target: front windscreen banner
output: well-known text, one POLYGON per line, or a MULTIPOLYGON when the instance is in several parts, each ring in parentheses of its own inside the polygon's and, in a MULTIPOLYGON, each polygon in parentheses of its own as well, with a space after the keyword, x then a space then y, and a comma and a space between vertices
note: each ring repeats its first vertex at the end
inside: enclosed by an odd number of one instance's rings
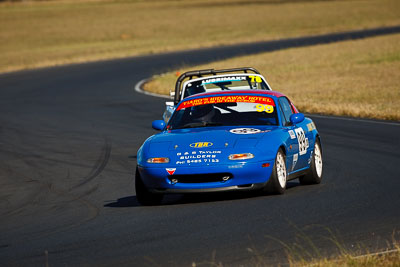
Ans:
POLYGON ((209 104, 230 103, 240 102, 245 103, 255 103, 263 105, 275 106, 274 100, 268 97, 261 96, 243 95, 236 95, 234 96, 222 96, 208 97, 189 100, 184 102, 180 104, 177 110, 179 110, 190 107, 209 104))
POLYGON ((228 126, 259 125, 278 125, 278 120, 276 106, 273 99, 265 96, 249 95, 234 95, 230 96, 225 95, 221 96, 210 96, 187 100, 181 103, 170 120, 167 129, 177 129, 188 128, 228 126))

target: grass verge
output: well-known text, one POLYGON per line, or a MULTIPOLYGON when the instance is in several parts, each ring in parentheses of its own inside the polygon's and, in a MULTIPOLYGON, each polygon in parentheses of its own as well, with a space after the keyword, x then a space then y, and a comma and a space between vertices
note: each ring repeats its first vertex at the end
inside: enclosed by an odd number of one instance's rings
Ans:
POLYGON ((327 229, 331 237, 325 237, 329 240, 338 248, 339 256, 324 257, 321 253, 321 249, 316 246, 304 233, 301 233, 299 241, 303 241, 300 243, 296 243, 292 246, 284 245, 287 251, 289 263, 290 266, 325 266, 329 267, 344 266, 352 266, 356 267, 361 266, 400 266, 400 244, 396 236, 396 231, 393 232, 392 241, 387 243, 387 249, 383 250, 378 250, 378 252, 370 252, 369 249, 365 248, 361 245, 356 245, 357 249, 355 251, 353 245, 351 250, 344 247, 342 242, 329 230, 327 229), (311 253, 304 250, 304 242, 310 249, 311 253), (317 257, 313 257, 312 255, 318 255, 317 257))
MULTIPOLYGON (((278 243, 278 247, 282 247, 288 257, 274 255, 278 250, 275 244, 274 249, 261 251, 255 248, 247 248, 246 250, 250 253, 250 257, 247 262, 243 262, 238 265, 245 266, 263 267, 266 266, 280 266, 303 267, 307 266, 320 267, 400 267, 400 244, 396 237, 396 232, 393 233, 392 241, 387 243, 387 249, 377 249, 378 252, 372 252, 361 245, 354 246, 350 249, 345 248, 334 234, 328 230, 330 237, 324 235, 322 238, 331 241, 334 247, 330 249, 331 256, 324 252, 322 248, 317 246, 305 233, 300 233, 300 235, 296 235, 296 241, 290 245, 283 242, 278 239, 269 237, 278 243)), ((191 266, 210 266, 223 267, 227 265, 217 259, 217 252, 213 250, 210 261, 198 262, 193 262, 191 266)))
MULTIPOLYGON (((294 240, 288 244, 283 242, 278 238, 268 236, 268 239, 278 243, 266 250, 260 250, 255 247, 245 249, 250 253, 250 257, 246 263, 239 264, 245 266, 263 267, 266 266, 280 266, 303 267, 307 266, 326 267, 384 267, 400 267, 400 244, 398 240, 398 235, 400 232, 395 230, 392 235, 392 240, 386 242, 386 249, 376 249, 377 252, 373 252, 364 245, 360 244, 352 245, 348 248, 344 247, 344 242, 339 240, 338 236, 328 229, 325 229, 329 235, 320 236, 321 240, 327 240, 330 244, 326 244, 321 247, 317 246, 315 242, 304 232, 298 229, 300 231, 296 236, 294 240), (273 254, 282 250, 286 253, 287 257, 275 255, 273 254), (331 255, 327 254, 322 247, 330 246, 329 250, 331 255)), ((217 252, 213 251, 210 261, 200 262, 193 262, 191 266, 215 266, 222 267, 227 265, 217 259, 217 252)))
MULTIPOLYGON (((337 243, 338 248, 340 251, 340 255, 332 257, 322 257, 307 259, 301 256, 291 254, 292 251, 289 249, 288 257, 290 266, 301 266, 332 267, 340 266, 347 267, 361 267, 366 266, 370 267, 387 266, 397 267, 400 266, 400 246, 399 241, 393 240, 391 244, 387 246, 392 248, 377 252, 369 252, 368 250, 362 249, 358 252, 351 252, 345 249, 337 243)), ((305 257, 309 258, 308 256, 305 257)))
POLYGON ((292 261, 289 266, 305 266, 328 267, 334 267, 338 266, 347 267, 354 267, 363 266, 374 267, 387 266, 396 267, 400 266, 400 249, 398 246, 395 250, 385 251, 378 253, 373 253, 360 256, 343 255, 333 260, 331 259, 324 259, 308 261, 292 261))
POLYGON ((191 1, 165 0, 144 1, 136 0, 78 0, 32 1, 27 0, 18 2, 0 2, 0 72, 37 67, 131 56, 135 55, 231 44, 317 34, 400 24, 400 0, 337 0, 327 1, 305 0, 255 0, 249 1, 227 0, 195 0, 191 1))
POLYGON ((361 40, 291 49, 242 57, 221 61, 199 66, 186 67, 155 78, 144 86, 145 90, 167 95, 174 86, 176 78, 176 72, 182 72, 190 69, 223 68, 246 66, 256 67, 267 79, 273 89, 285 93, 293 101, 300 111, 307 113, 314 113, 391 120, 400 120, 400 92, 399 88, 400 80, 400 34, 370 38, 361 40))

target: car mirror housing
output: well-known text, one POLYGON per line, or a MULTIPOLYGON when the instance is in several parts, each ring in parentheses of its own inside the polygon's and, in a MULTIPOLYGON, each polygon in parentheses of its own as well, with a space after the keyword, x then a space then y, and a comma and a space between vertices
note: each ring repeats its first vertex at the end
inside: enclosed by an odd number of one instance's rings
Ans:
POLYGON ((166 123, 162 120, 156 120, 152 122, 152 128, 156 130, 162 131, 165 127, 166 123))
POLYGON ((300 123, 305 119, 305 117, 303 113, 295 113, 290 116, 290 121, 292 124, 293 125, 300 123))

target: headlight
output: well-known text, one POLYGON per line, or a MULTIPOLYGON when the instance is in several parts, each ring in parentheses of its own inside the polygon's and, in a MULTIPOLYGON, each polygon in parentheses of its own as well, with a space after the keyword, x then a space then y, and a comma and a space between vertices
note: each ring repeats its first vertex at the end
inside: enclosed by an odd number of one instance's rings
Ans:
POLYGON ((154 157, 156 158, 151 158, 147 159, 147 163, 169 163, 169 158, 165 157, 154 157))
POLYGON ((240 154, 232 154, 228 156, 229 160, 242 160, 254 158, 254 155, 251 153, 244 153, 240 154))

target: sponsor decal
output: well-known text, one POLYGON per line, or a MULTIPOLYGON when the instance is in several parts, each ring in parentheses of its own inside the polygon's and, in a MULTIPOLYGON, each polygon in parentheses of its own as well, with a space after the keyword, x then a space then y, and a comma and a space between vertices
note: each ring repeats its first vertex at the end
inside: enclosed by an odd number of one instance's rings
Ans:
POLYGON ((309 146, 309 140, 305 136, 304 130, 300 127, 301 128, 296 128, 295 131, 297 136, 299 147, 299 155, 303 155, 307 153, 307 150, 309 146))
POLYGON ((289 130, 288 132, 290 136, 291 139, 295 139, 296 137, 296 136, 293 130, 289 130))
POLYGON ((249 79, 250 77, 252 84, 254 82, 261 83, 262 81, 261 77, 260 76, 250 75, 249 74, 249 79))
POLYGON ((234 169, 243 168, 244 165, 242 164, 238 165, 228 165, 229 170, 230 169, 234 169))
POLYGON ((293 155, 293 158, 292 171, 294 170, 296 163, 297 165, 298 158, 298 154, 297 153, 293 155))
MULTIPOLYGON (((180 110, 184 108, 192 107, 196 106, 209 104, 228 103, 242 102, 245 103, 254 103, 266 105, 274 107, 275 105, 273 99, 269 97, 249 95, 237 95, 235 96, 224 96, 208 97, 196 99, 188 100, 182 103, 178 106, 177 110, 180 110)), ((268 107, 268 111, 272 108, 268 107)))
POLYGON ((265 130, 263 131, 259 129, 253 128, 234 128, 236 129, 231 129, 230 132, 234 134, 255 134, 268 132, 271 130, 265 130))
POLYGON ((194 164, 205 163, 209 164, 210 163, 219 163, 221 159, 217 158, 222 154, 222 151, 218 150, 211 150, 207 151, 199 151, 183 152, 179 152, 176 154, 178 159, 176 162, 177 165, 194 164))
POLYGON ((177 168, 166 168, 166 172, 167 171, 169 175, 173 175, 175 173, 176 169, 177 168))
POLYGON ((230 76, 226 77, 222 77, 207 79, 203 81, 202 80, 202 85, 206 85, 207 84, 223 82, 228 81, 239 81, 246 80, 246 77, 242 76, 230 76))
POLYGON ((307 124, 308 131, 312 131, 316 129, 315 124, 312 122, 307 124))
POLYGON ((197 142, 195 143, 190 144, 190 147, 195 148, 211 147, 214 144, 210 142, 197 142))

